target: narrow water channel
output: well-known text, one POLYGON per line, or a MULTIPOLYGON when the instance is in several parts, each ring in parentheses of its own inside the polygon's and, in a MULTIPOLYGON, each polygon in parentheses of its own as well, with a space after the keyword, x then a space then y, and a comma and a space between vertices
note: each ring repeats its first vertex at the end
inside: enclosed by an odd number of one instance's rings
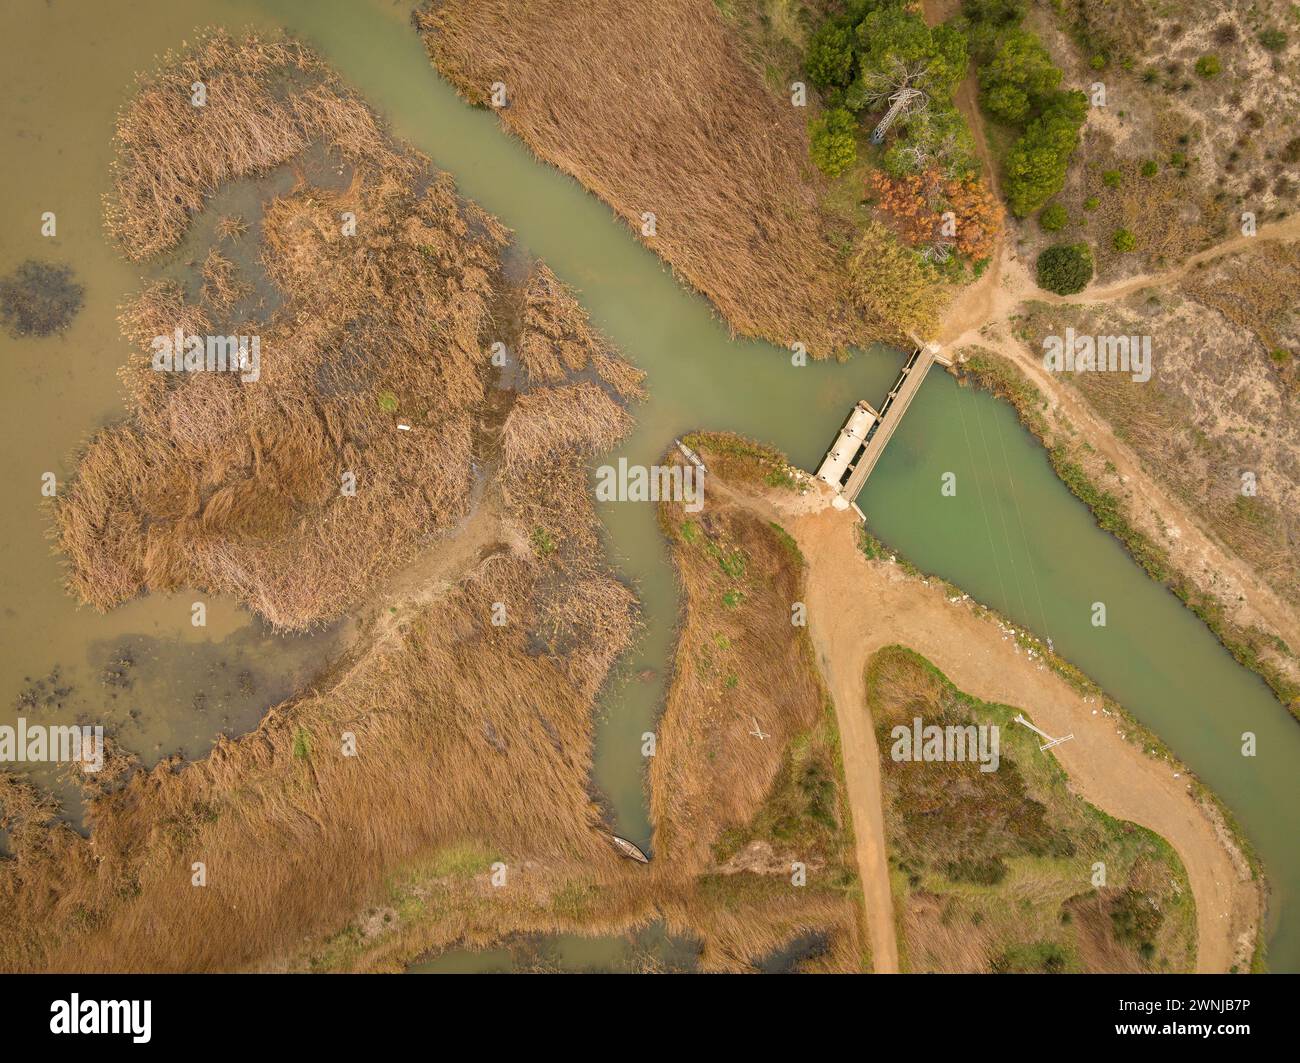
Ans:
MULTIPOLYGON (((594 321, 648 377, 649 400, 635 410, 639 427, 616 455, 649 464, 682 432, 694 428, 731 429, 778 446, 805 468, 815 464, 856 398, 881 399, 902 360, 897 351, 864 352, 845 365, 792 366, 788 352, 764 344, 731 340, 704 300, 688 293, 604 206, 502 132, 493 115, 467 107, 435 73, 408 22, 409 2, 345 0, 249 3, 146 0, 123 15, 109 3, 80 9, 31 3, 0 45, 0 133, 7 154, 22 152, 25 172, 3 174, 6 208, 25 221, 0 256, 0 271, 31 254, 52 255, 35 234, 41 210, 62 208, 70 220, 56 255, 74 263, 88 289, 88 303, 72 333, 60 340, 5 345, 12 386, 2 401, 20 456, 1 472, 16 504, 4 518, 6 587, 19 587, 4 609, 6 698, 22 675, 49 665, 52 641, 67 658, 86 658, 89 644, 107 630, 163 625, 174 639, 188 638, 152 598, 104 619, 73 611, 62 591, 35 506, 38 475, 88 431, 122 412, 113 373, 125 356, 112 311, 136 280, 103 242, 97 197, 106 187, 112 112, 130 91, 129 75, 204 25, 289 29, 315 47, 406 138, 456 177, 460 189, 515 230, 520 244, 575 287, 594 321)), ((935 368, 919 394, 860 500, 873 531, 922 568, 942 576, 1053 642, 1169 744, 1226 802, 1268 865, 1273 895, 1268 958, 1273 970, 1300 970, 1300 920, 1280 914, 1300 900, 1300 730, 1257 678, 1236 664, 1192 615, 1148 578, 1053 475, 1041 448, 1003 403, 964 388, 935 368), (1240 756, 1243 731, 1258 735, 1258 757, 1240 756), (938 486, 945 471, 957 474, 957 496, 943 497, 938 486), (1091 606, 1107 603, 1107 627, 1091 626, 1091 606)), ((673 575, 650 505, 610 504, 602 508, 612 560, 642 596, 646 631, 602 699, 595 771, 623 834, 649 846, 640 735, 652 727, 663 693, 678 605, 673 575), (651 684, 630 679, 645 667, 658 673, 651 684)), ((230 612, 227 632, 260 637, 246 615, 230 612)), ((187 708, 163 700, 145 711, 183 717, 187 708)), ((261 652, 273 659, 280 649, 268 642, 261 652)))

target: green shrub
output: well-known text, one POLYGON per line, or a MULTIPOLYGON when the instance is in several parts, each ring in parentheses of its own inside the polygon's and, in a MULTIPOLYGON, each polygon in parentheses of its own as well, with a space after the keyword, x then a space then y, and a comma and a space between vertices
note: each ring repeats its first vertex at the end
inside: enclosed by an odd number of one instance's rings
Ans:
POLYGON ((1135 234, 1131 231, 1125 228, 1120 228, 1115 231, 1112 239, 1113 245, 1116 251, 1124 253, 1134 251, 1137 246, 1137 242, 1135 234))
POLYGON ((857 157, 856 122, 851 112, 844 108, 836 108, 826 112, 811 124, 810 131, 810 156, 817 167, 829 177, 837 177, 855 164, 857 157))
POLYGON ((1102 178, 1103 184, 1111 188, 1117 188, 1121 186, 1122 182, 1122 173, 1118 170, 1109 170, 1102 173, 1102 178))
POLYGON ((1258 39, 1264 48, 1273 52, 1279 52, 1285 48, 1288 40, 1286 32, 1271 28, 1260 32, 1258 39))
POLYGON ((1200 77, 1208 79, 1217 76, 1221 70, 1221 63, 1217 56, 1210 53, 1199 58, 1195 65, 1195 71, 1200 77))
POLYGON ((1149 894, 1129 887, 1120 891, 1111 903, 1111 917, 1114 935, 1119 941, 1136 945, 1151 941, 1155 937, 1163 922, 1163 914, 1156 905, 1154 898, 1149 894))
POLYGON ((1069 219, 1065 207, 1058 202, 1052 202, 1043 208, 1038 217, 1040 227, 1046 232, 1055 232, 1065 227, 1069 219))
POLYGON ((1100 206, 1100 198, 1096 196, 1086 198, 1082 205, 1084 210, 1088 212, 1096 211, 1100 206))
POLYGON ((1142 176, 1148 178, 1156 176, 1159 171, 1159 165, 1153 160, 1148 160, 1142 164, 1140 172, 1142 176))
POLYGON ((1030 100, 1021 88, 1013 84, 1005 83, 994 86, 983 93, 981 98, 985 108, 993 117, 1007 124, 1019 126, 1028 118, 1031 107, 1030 100))
POLYGON ((846 87, 852 79, 853 49, 853 40, 851 28, 836 21, 829 21, 822 24, 813 35, 809 43, 804 65, 810 79, 820 88, 846 87))
POLYGON ((996 118, 1013 125, 1020 125, 1028 118, 1049 106, 1063 77, 1062 71, 1053 63, 1050 55, 1034 33, 1015 28, 1004 35, 990 59, 980 67, 978 76, 983 106, 996 118))
POLYGON ((1037 260, 1037 283, 1042 289, 1062 295, 1074 294, 1082 290, 1092 278, 1094 269, 1091 251, 1086 243, 1053 245, 1042 252, 1037 260))

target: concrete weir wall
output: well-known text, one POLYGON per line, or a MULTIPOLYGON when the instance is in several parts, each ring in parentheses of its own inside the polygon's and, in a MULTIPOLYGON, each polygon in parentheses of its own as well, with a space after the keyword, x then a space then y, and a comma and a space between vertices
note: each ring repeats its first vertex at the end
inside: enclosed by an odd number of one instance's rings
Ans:
POLYGON ((878 423, 879 415, 866 401, 859 401, 852 410, 846 422, 822 463, 816 475, 818 479, 830 485, 838 490, 842 479, 851 462, 865 443, 869 432, 878 423))
POLYGON ((850 502, 856 498, 933 363, 950 364, 936 344, 917 345, 878 413, 865 400, 857 403, 816 473, 816 478, 829 485, 850 502))

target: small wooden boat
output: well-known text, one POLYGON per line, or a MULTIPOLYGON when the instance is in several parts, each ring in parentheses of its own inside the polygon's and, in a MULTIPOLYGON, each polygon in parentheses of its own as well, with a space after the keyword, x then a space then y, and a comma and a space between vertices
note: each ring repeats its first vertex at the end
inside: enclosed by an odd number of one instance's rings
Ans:
POLYGON ((636 844, 616 835, 609 835, 616 849, 624 856, 641 863, 649 863, 649 858, 636 844))
POLYGON ((685 444, 679 439, 675 439, 674 441, 681 454, 687 458, 694 466, 702 472, 708 472, 705 464, 696 452, 685 444))

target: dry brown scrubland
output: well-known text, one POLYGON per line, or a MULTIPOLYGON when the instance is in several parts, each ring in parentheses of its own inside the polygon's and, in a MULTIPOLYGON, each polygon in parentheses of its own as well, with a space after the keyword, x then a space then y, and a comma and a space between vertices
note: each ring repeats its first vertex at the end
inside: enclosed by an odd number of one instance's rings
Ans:
MULTIPOLYGON (((632 425, 623 401, 639 395, 642 377, 595 334, 571 295, 540 264, 513 290, 498 269, 507 234, 420 157, 388 141, 369 112, 295 44, 212 37, 147 81, 119 125, 123 153, 108 222, 129 256, 150 260, 175 245, 221 180, 258 176, 321 140, 352 175, 346 193, 300 185, 267 205, 261 229, 265 282, 286 298, 269 320, 245 323, 266 340, 259 382, 216 373, 156 374, 143 354, 125 368, 131 417, 92 439, 55 514, 75 591, 104 609, 146 590, 187 584, 233 593, 278 625, 298 628, 350 610, 358 617, 352 650, 310 689, 269 711, 258 728, 192 763, 173 757, 146 771, 114 746, 104 775, 83 777, 90 837, 74 832, 51 799, 10 773, 0 773, 0 817, 11 851, 0 863, 0 970, 395 969, 427 949, 492 942, 515 932, 618 932, 659 917, 702 940, 704 967, 739 970, 809 926, 844 923, 844 897, 810 890, 736 894, 661 861, 647 868, 617 857, 590 788, 594 696, 636 629, 636 597, 606 571, 585 465, 593 452, 611 447, 632 425), (481 506, 501 516, 494 533, 445 580, 382 579, 470 509, 470 459, 486 470, 481 506), (487 347, 498 334, 520 353, 530 387, 517 396, 489 389, 487 347), (172 103, 201 69, 208 83, 212 129, 172 103), (194 170, 169 174, 155 159, 162 150, 196 161, 194 170), (342 238, 336 219, 344 209, 357 213, 357 235, 342 238), (338 492, 341 470, 357 472, 356 497, 338 492), (506 866, 506 884, 492 884, 494 863, 506 866)), ((203 296, 191 303, 180 284, 154 283, 122 313, 123 332, 144 348, 152 335, 208 331, 243 282, 223 254, 202 257, 203 296)), ((223 218, 217 239, 240 239, 244 223, 223 218)), ((813 966, 848 965, 839 944, 813 966)))
POLYGON ((805 111, 770 91, 711 0, 661 0, 655 4, 555 0, 519 5, 500 0, 438 0, 416 17, 431 56, 441 73, 473 104, 486 104, 496 81, 505 84, 508 103, 500 119, 541 158, 574 177, 641 234, 644 211, 656 215, 655 235, 643 239, 685 281, 709 298, 733 330, 785 346, 798 339, 819 356, 895 332, 886 323, 865 320, 851 297, 848 264, 836 247, 838 235, 818 205, 819 177, 809 161, 805 111))

